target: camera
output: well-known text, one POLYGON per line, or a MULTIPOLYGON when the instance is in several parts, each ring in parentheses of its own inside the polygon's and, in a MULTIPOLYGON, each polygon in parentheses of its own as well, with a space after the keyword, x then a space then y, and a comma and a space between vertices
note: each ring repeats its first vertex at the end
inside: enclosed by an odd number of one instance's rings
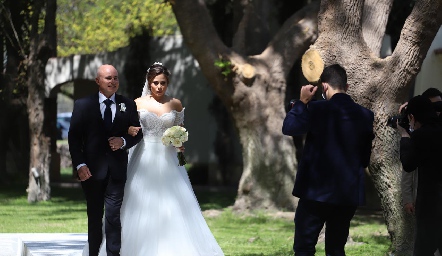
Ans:
POLYGON ((405 107, 401 110, 400 115, 393 116, 388 118, 387 121, 387 126, 389 126, 393 128, 397 128, 397 124, 398 124, 402 127, 408 131, 409 129, 409 121, 407 116, 405 112, 406 112, 406 107, 405 107))
MULTIPOLYGON (((407 116, 405 112, 406 112, 406 107, 404 107, 401 111, 400 115, 389 117, 387 121, 387 126, 389 126, 393 128, 397 128, 397 123, 402 127, 406 129, 407 131, 409 128, 409 121, 407 116)), ((442 101, 437 101, 439 102, 432 102, 433 109, 437 112, 442 112, 442 101)))
POLYGON ((286 106, 286 112, 289 112, 293 107, 296 101, 297 100, 294 99, 290 100, 290 101, 286 106))

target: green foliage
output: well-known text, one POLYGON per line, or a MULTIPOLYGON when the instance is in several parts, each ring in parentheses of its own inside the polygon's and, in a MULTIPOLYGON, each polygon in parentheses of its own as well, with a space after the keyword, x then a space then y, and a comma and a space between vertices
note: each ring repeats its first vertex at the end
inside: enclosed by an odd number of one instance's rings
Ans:
POLYGON ((74 54, 88 54, 109 51, 113 51, 121 47, 128 46, 130 38, 141 34, 145 31, 151 31, 151 36, 157 36, 173 34, 179 30, 173 13, 170 4, 161 0, 126 0, 122 1, 104 0, 58 0, 57 23, 58 56, 66 56, 74 54))
POLYGON ((231 62, 226 60, 220 59, 218 60, 216 60, 214 64, 215 66, 220 68, 221 70, 221 74, 225 77, 227 77, 232 71, 232 67, 231 62))

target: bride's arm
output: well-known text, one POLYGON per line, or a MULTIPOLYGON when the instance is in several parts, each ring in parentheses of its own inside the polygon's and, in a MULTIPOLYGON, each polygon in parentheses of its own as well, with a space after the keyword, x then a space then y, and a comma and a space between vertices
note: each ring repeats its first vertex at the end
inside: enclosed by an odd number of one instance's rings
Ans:
MULTIPOLYGON (((135 137, 138 133, 141 128, 142 127, 130 126, 127 133, 132 136, 135 137)), ((138 98, 134 100, 136 104, 137 108, 138 111, 140 108, 141 103, 142 105, 141 98, 138 98)), ((139 111, 138 114, 138 120, 140 116, 139 115, 139 111)))
POLYGON ((132 136, 135 137, 138 133, 141 128, 141 127, 130 126, 128 129, 128 132, 127 133, 132 136))

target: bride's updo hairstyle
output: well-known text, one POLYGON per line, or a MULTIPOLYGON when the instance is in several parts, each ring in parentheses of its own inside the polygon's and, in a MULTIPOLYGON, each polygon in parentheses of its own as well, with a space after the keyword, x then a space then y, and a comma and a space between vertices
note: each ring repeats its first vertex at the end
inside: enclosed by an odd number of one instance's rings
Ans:
POLYGON ((147 69, 146 80, 145 84, 143 89, 142 96, 149 95, 151 94, 150 85, 153 81, 155 77, 163 73, 166 78, 168 85, 169 83, 169 77, 171 74, 169 70, 161 63, 160 62, 156 62, 147 69))

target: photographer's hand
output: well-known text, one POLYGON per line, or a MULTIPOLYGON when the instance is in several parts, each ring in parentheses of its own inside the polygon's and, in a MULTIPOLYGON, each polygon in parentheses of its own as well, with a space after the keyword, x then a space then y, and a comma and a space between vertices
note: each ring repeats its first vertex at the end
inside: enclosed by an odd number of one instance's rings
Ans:
POLYGON ((400 106, 399 109, 399 114, 401 114, 402 110, 407 107, 408 103, 409 102, 406 102, 400 106))
POLYGON ((302 86, 300 94, 300 100, 305 104, 306 104, 312 99, 315 94, 316 91, 318 87, 309 84, 309 85, 302 86))

